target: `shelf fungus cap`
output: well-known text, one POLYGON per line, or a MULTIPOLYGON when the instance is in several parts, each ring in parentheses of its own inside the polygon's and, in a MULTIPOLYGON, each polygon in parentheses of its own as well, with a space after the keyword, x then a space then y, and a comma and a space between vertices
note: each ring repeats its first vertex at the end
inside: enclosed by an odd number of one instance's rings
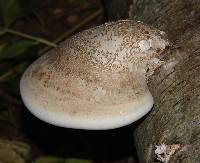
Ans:
POLYGON ((146 81, 153 74, 154 70, 162 64, 159 58, 160 54, 169 43, 165 38, 162 31, 157 30, 142 23, 128 20, 112 22, 86 30, 75 35, 68 39, 59 46, 41 57, 28 67, 21 79, 20 88, 22 98, 26 106, 30 112, 40 119, 52 124, 63 127, 82 129, 89 129, 96 130, 111 129, 121 127, 129 124, 137 120, 149 112, 153 105, 153 98, 148 89, 146 81))

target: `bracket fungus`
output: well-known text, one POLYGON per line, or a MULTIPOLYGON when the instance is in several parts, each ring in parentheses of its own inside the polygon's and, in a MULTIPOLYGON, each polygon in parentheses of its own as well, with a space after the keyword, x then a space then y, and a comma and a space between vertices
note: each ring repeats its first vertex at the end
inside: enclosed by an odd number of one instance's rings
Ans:
POLYGON ((129 124, 137 120, 149 112, 153 105, 153 98, 148 89, 146 81, 163 62, 158 58, 161 53, 169 43, 164 36, 164 32, 158 30, 143 24, 142 22, 137 22, 129 20, 123 20, 115 22, 111 22, 86 30, 75 35, 63 42, 59 47, 55 48, 44 55, 30 65, 23 75, 20 82, 20 90, 23 101, 30 112, 40 119, 54 125, 71 128, 98 130, 118 128, 129 124))

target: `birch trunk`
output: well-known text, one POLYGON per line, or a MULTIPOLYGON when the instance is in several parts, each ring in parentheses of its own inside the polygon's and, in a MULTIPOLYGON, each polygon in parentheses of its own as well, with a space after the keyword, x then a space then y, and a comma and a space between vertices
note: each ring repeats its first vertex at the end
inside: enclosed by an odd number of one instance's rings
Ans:
POLYGON ((108 4, 105 2, 109 20, 114 20, 122 18, 127 18, 141 21, 154 26, 166 32, 170 41, 172 42, 172 46, 163 53, 162 59, 166 63, 158 69, 148 82, 149 87, 155 99, 155 104, 151 112, 139 122, 134 132, 135 143, 139 159, 141 163, 147 163, 160 162, 159 161, 167 163, 200 163, 200 0, 165 0, 161 1, 155 0, 144 0, 122 1, 110 0, 108 4), (119 9, 114 9, 115 6, 123 6, 119 9))

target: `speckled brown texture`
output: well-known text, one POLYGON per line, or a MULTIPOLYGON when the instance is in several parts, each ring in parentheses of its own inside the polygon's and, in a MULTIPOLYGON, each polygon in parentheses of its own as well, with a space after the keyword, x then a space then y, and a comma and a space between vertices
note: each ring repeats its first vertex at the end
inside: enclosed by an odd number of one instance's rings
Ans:
POLYGON ((30 93, 26 94, 31 98, 33 102, 38 104, 44 108, 56 112, 61 112, 73 116, 84 116, 88 117, 117 115, 121 113, 127 114, 133 110, 125 108, 122 110, 116 110, 116 108, 110 106, 116 106, 122 104, 133 103, 138 100, 140 101, 148 92, 146 84, 146 78, 153 73, 154 69, 160 66, 161 62, 158 57, 158 55, 168 44, 168 42, 164 40, 163 32, 151 28, 140 22, 128 21, 119 21, 105 24, 79 33, 67 40, 58 47, 54 49, 40 58, 31 65, 25 73, 22 79, 23 87, 30 93), (111 109, 104 109, 107 107, 111 109))

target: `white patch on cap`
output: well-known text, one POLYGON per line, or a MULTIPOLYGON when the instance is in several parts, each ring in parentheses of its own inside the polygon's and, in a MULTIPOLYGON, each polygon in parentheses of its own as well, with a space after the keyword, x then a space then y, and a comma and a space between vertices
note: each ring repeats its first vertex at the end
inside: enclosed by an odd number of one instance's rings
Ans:
POLYGON ((116 53, 119 48, 121 44, 122 42, 123 44, 123 39, 119 37, 115 36, 112 36, 112 40, 108 39, 106 35, 102 35, 104 36, 100 37, 99 42, 100 40, 99 44, 100 42, 99 51, 101 51, 102 49, 103 52, 116 53))
POLYGON ((164 48, 170 44, 168 42, 164 40, 159 37, 152 40, 152 39, 149 40, 150 46, 151 47, 154 49, 163 49, 161 50, 166 49, 164 48))
POLYGON ((147 40, 141 40, 138 44, 139 47, 142 52, 149 50, 151 47, 150 42, 147 40))

